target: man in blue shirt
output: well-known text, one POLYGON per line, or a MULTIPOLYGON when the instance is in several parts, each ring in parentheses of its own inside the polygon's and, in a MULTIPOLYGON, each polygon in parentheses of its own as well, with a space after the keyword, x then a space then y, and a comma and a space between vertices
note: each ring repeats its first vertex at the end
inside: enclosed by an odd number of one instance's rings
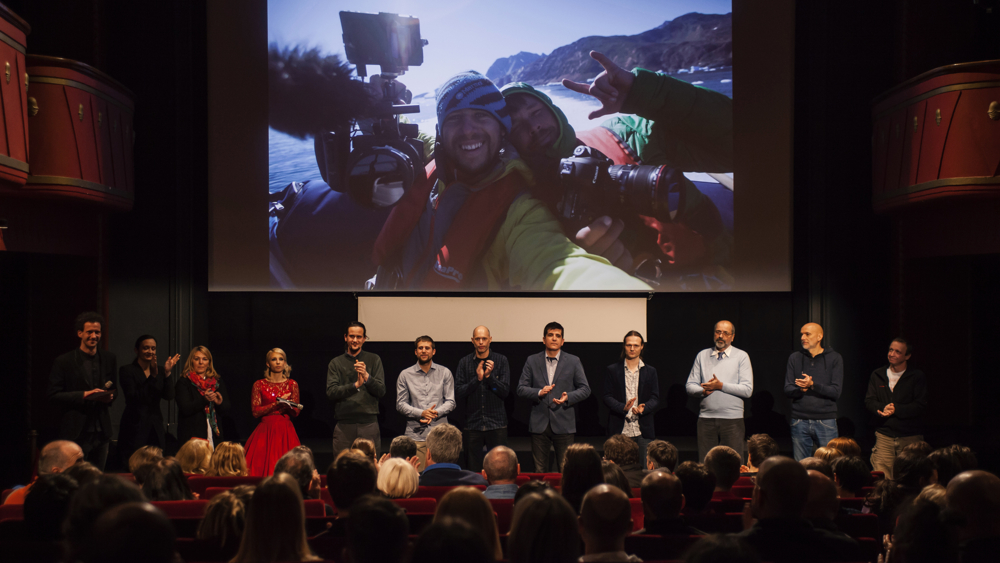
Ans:
POLYGON ((518 491, 516 479, 521 470, 515 452, 507 446, 497 446, 489 451, 485 456, 483 474, 489 485, 483 494, 489 499, 513 499, 518 491))
POLYGON ((457 367, 455 392, 457 401, 465 401, 467 418, 464 434, 468 444, 467 450, 469 469, 477 472, 483 469, 482 449, 485 444, 488 451, 507 443, 507 418, 504 401, 509 392, 509 365, 506 357, 493 351, 491 347, 492 338, 489 329, 483 325, 475 328, 472 337, 475 352, 461 359, 457 367))
POLYGON ((434 364, 432 359, 437 350, 432 337, 424 335, 415 340, 415 351, 418 361, 415 365, 402 371, 397 381, 397 391, 396 408, 407 420, 405 435, 417 443, 417 454, 420 459, 420 471, 426 466, 427 441, 430 429, 438 425, 447 423, 447 415, 454 410, 456 404, 454 397, 454 381, 451 371, 446 367, 434 364))
POLYGON ((784 391, 792 403, 790 422, 794 457, 798 461, 811 456, 817 447, 826 446, 829 441, 838 437, 837 418, 837 401, 841 393, 843 380, 843 364, 841 356, 830 347, 823 348, 822 342, 824 335, 823 328, 817 323, 808 323, 800 329, 802 350, 791 354, 788 361, 784 391))
POLYGON ((462 449, 462 436, 460 431, 455 427, 447 423, 440 423, 429 432, 426 442, 426 461, 427 465, 420 477, 419 486, 435 486, 488 485, 486 479, 478 473, 461 469, 457 462, 462 449))
POLYGON ((686 384, 686 389, 689 395, 701 397, 700 413, 697 425, 699 462, 703 462, 708 452, 715 446, 722 445, 730 447, 742 456, 744 451, 745 434, 744 417, 744 400, 751 397, 753 389, 753 378, 752 367, 748 354, 732 345, 735 335, 734 325, 723 319, 715 325, 714 334, 715 347, 702 350, 696 358, 686 384))

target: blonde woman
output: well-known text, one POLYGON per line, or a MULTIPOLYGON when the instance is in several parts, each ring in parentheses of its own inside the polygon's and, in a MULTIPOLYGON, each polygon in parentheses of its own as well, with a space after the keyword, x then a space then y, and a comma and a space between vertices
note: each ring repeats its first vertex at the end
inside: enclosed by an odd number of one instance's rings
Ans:
POLYGON ((390 499, 410 498, 417 492, 419 481, 419 475, 414 467, 403 458, 389 458, 382 465, 378 473, 377 482, 377 489, 390 499))
POLYGON ((299 404, 299 389, 297 383, 289 377, 292 369, 288 364, 285 352, 278 347, 267 352, 265 378, 255 382, 252 391, 251 403, 253 416, 261 420, 247 442, 246 457, 250 476, 268 476, 272 474, 276 463, 287 452, 301 445, 290 418, 299 414, 299 409, 278 401, 283 399, 299 404))
POLYGON ((238 443, 230 442, 222 442, 216 448, 211 458, 209 471, 207 472, 207 476, 233 477, 238 476, 248 476, 248 470, 243 446, 238 443))
POLYGON ((211 466, 210 463, 214 449, 208 441, 202 438, 192 438, 185 443, 179 449, 175 458, 180 465, 183 472, 187 474, 206 475, 211 466))
POLYGON ((232 559, 230 563, 263 563, 319 560, 311 551, 307 542, 305 527, 304 505, 299 486, 293 477, 286 473, 280 473, 265 480, 256 489, 249 503, 246 525, 237 555, 232 559))
POLYGON ((499 561, 503 559, 503 555, 496 520, 492 506, 480 490, 473 487, 458 487, 445 494, 438 503, 434 518, 435 523, 447 517, 463 520, 469 524, 482 536, 495 559, 499 561))
POLYGON ((178 424, 177 435, 179 443, 185 443, 193 437, 203 438, 209 441, 212 446, 221 439, 221 431, 218 424, 218 415, 227 413, 229 409, 228 395, 224 382, 216 371, 210 351, 205 346, 196 346, 190 353, 175 386, 175 398, 178 408, 178 424))

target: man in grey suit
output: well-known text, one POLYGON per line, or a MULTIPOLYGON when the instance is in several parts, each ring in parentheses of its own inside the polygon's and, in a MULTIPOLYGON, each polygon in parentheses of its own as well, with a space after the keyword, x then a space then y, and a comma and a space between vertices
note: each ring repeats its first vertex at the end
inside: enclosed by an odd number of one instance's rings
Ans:
POLYGON ((517 395, 533 403, 528 429, 532 436, 532 452, 537 472, 549 472, 551 448, 555 448, 558 468, 561 472, 565 451, 573 442, 576 429, 574 405, 586 399, 591 393, 582 365, 578 357, 561 351, 564 341, 564 329, 558 322, 551 322, 545 326, 543 341, 546 351, 530 356, 527 360, 517 386, 517 395))

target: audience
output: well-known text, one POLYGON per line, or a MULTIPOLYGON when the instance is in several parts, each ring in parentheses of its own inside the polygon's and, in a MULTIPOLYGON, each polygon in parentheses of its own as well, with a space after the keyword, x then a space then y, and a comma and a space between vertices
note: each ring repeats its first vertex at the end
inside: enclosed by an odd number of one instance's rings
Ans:
POLYGON ((479 490, 472 487, 458 487, 450 491, 439 500, 434 518, 435 523, 447 518, 453 518, 464 521, 472 526, 480 535, 486 543, 489 550, 493 555, 494 559, 499 560, 503 559, 503 555, 495 515, 491 504, 479 490))
POLYGON ((770 436, 766 434, 754 434, 747 440, 747 465, 741 468, 741 474, 748 475, 756 474, 760 465, 769 457, 778 455, 779 450, 776 441, 770 436))
POLYGON ((901 508, 916 497, 926 485, 936 484, 936 470, 932 462, 918 449, 912 449, 908 446, 902 450, 893 463, 893 479, 884 479, 877 482, 873 492, 866 498, 865 509, 879 516, 880 528, 883 532, 892 533, 901 508))
POLYGON ((644 469, 641 465, 638 444, 633 440, 621 434, 614 434, 604 442, 604 459, 613 463, 621 468, 628 480, 629 487, 639 487, 645 474, 644 469))
POLYGON ((73 478, 61 473, 51 473, 40 476, 35 480, 30 492, 24 499, 23 508, 25 530, 29 538, 40 541, 56 541, 62 538, 62 523, 66 516, 72 495, 78 490, 79 485, 73 478))
POLYGON ((215 559, 228 561, 235 556, 239 548, 246 525, 246 516, 247 508, 246 503, 239 494, 235 494, 231 491, 225 491, 212 498, 206 507, 205 512, 197 531, 197 539, 201 540, 215 550, 215 559))
POLYGON ((210 462, 213 451, 212 445, 207 440, 200 438, 192 438, 181 446, 175 457, 180 464, 184 473, 202 475, 206 474, 210 468, 210 462))
POLYGON ((712 448, 706 455, 704 462, 705 469, 715 477, 715 485, 712 500, 741 499, 731 492, 732 487, 740 476, 742 461, 741 455, 728 446, 720 445, 712 448))
POLYGON ((818 471, 832 480, 835 477, 830 463, 817 457, 806 457, 799 461, 805 469, 818 471))
MULTIPOLYGON (((274 474, 281 473, 286 473, 292 476, 299 485, 300 493, 304 499, 319 499, 321 495, 321 478, 315 467, 314 460, 311 449, 305 446, 299 446, 291 450, 284 455, 275 463, 274 474)), ((327 515, 335 514, 334 508, 325 504, 325 511, 327 515)))
POLYGON ((255 491, 247 509, 246 524, 238 552, 231 563, 265 563, 319 560, 312 553, 307 542, 303 498, 298 484, 292 476, 286 473, 279 473, 262 481, 255 491))
POLYGON ((507 558, 510 563, 576 563, 579 556, 580 540, 578 520, 575 512, 570 503, 552 489, 526 494, 522 499, 515 499, 515 508, 510 531, 507 542, 507 558))
POLYGON ((530 480, 518 488, 514 498, 514 505, 515 505, 528 495, 533 493, 546 494, 550 491, 555 492, 555 491, 547 482, 538 480, 530 480))
POLYGON ((852 457, 861 457, 861 448, 855 440, 851 438, 842 436, 833 439, 828 442, 826 446, 828 448, 832 448, 839 451, 843 456, 852 457))
POLYGON ((583 443, 573 443, 566 449, 560 488, 562 497, 567 500, 576 512, 578 512, 584 495, 593 487, 604 482, 601 458, 591 445, 583 443))
POLYGON ((404 435, 400 435, 393 439, 391 443, 389 453, 392 458, 398 457, 408 460, 417 455, 417 444, 413 439, 404 435))
POLYGON ((248 476, 248 471, 245 453, 243 446, 239 443, 226 441, 218 444, 210 459, 209 468, 205 475, 209 476, 232 477, 243 476, 248 476))
POLYGON ((377 488, 382 494, 391 499, 399 499, 410 498, 417 492, 419 484, 419 475, 414 467, 403 458, 390 458, 383 463, 377 475, 377 488))
POLYGON ((142 486, 142 491, 148 501, 165 501, 192 500, 197 497, 191 490, 179 463, 174 458, 165 458, 156 463, 146 478, 142 486))
POLYGON ((838 498, 858 498, 862 490, 871 480, 871 474, 868 466, 860 457, 852 456, 845 456, 835 459, 831 466, 834 482, 838 491, 838 498))
POLYGON ((580 559, 581 563, 593 561, 612 562, 641 562, 641 559, 626 553, 624 547, 625 538, 632 533, 633 523, 629 499, 619 488, 603 483, 593 488, 586 493, 582 501, 579 519, 580 532, 585 548, 585 553, 580 559))
POLYGON ((845 455, 840 450, 829 447, 820 447, 815 450, 813 457, 817 458, 830 464, 834 460, 845 455))
POLYGON ((440 563, 448 561, 453 561, 465 563, 484 563, 496 561, 486 542, 474 528, 463 520, 452 518, 444 518, 433 523, 417 538, 409 563, 440 563))
POLYGON ((965 471, 970 471, 978 468, 977 460, 975 455, 970 448, 956 444, 951 446, 933 451, 928 457, 933 462, 938 473, 938 483, 946 487, 954 476, 965 471))
POLYGON ((806 469, 799 463, 792 459, 780 456, 771 456, 759 467, 752 505, 753 514, 758 520, 753 526, 737 535, 753 547, 764 561, 780 562, 825 561, 861 561, 865 559, 856 541, 850 538, 814 528, 802 517, 809 493, 810 479, 806 469))
POLYGON ((647 447, 647 470, 650 471, 660 468, 673 472, 678 462, 678 449, 670 443, 664 440, 652 440, 647 447))
POLYGON ((454 426, 447 423, 441 423, 434 427, 429 433, 426 440, 427 456, 426 466, 420 477, 420 486, 427 486, 488 485, 486 479, 479 473, 461 469, 457 463, 462 450, 462 433, 454 426))
MULTIPOLYGON (((347 519, 346 528, 347 545, 344 551, 344 562, 349 563, 373 563, 402 562, 408 546, 409 523, 404 510, 392 501, 373 495, 367 495, 357 500, 352 506, 351 517, 347 519)), ((415 472, 414 468, 407 463, 405 459, 396 459, 403 462, 415 472)))
POLYGON ((691 461, 680 463, 674 473, 681 482, 685 503, 682 514, 689 515, 701 514, 708 505, 714 493, 715 485, 715 477, 708 471, 704 465, 691 461))
POLYGON ((483 462, 483 475, 489 484, 485 492, 485 497, 489 499, 513 499, 518 490, 516 479, 520 472, 520 467, 516 454, 512 449, 501 445, 493 448, 485 456, 483 462))
POLYGON ((118 477, 109 475, 102 475, 94 481, 82 486, 72 495, 66 517, 63 523, 63 533, 66 545, 67 561, 76 561, 82 556, 93 533, 94 524, 104 512, 116 506, 128 503, 141 503, 146 501, 142 492, 135 484, 118 477))
POLYGON ((92 535, 88 540, 80 559, 82 563, 173 563, 177 558, 175 547, 175 533, 170 521, 162 512, 146 502, 129 502, 106 510, 95 522, 92 535))
POLYGON ((94 465, 81 459, 69 467, 65 469, 62 473, 74 479, 80 487, 96 481, 102 477, 104 473, 94 465))
POLYGON ((350 448, 360 451, 372 459, 373 463, 378 463, 378 457, 375 445, 373 441, 365 438, 356 438, 350 448))
POLYGON ((836 525, 835 521, 839 512, 839 502, 836 485, 824 474, 815 470, 808 470, 809 486, 808 494, 802 516, 812 524, 814 528, 840 533, 836 525))
POLYGON ((702 531, 687 525, 680 515, 685 503, 682 484, 676 476, 665 469, 658 469, 650 472, 644 479, 641 486, 641 495, 644 517, 644 527, 636 534, 665 535, 705 535, 702 531))
POLYGON ((892 542, 892 546, 887 559, 894 562, 917 563, 957 563, 961 560, 965 563, 976 561, 996 561, 995 540, 991 544, 988 559, 959 558, 958 528, 954 517, 945 512, 943 507, 934 502, 918 499, 903 511, 900 516, 892 542))
POLYGON ((602 470, 605 483, 615 486, 624 492, 629 498, 633 498, 632 489, 624 472, 619 465, 607 460, 602 460, 602 470))
POLYGON ((947 500, 948 508, 959 516, 958 529, 962 563, 975 563, 996 561, 996 549, 1000 542, 1000 478, 988 472, 977 470, 963 472, 952 478, 947 487, 947 500))
POLYGON ((760 559, 755 550, 744 541, 734 536, 719 534, 713 534, 703 538, 697 542, 683 555, 682 560, 686 563, 760 563, 760 559))
POLYGON ((342 518, 348 516, 352 504, 364 495, 373 493, 377 491, 377 473, 373 462, 362 453, 352 449, 346 449, 339 454, 327 472, 327 481, 328 491, 338 512, 338 517, 342 518))
MULTIPOLYGON (((44 445, 39 455, 38 466, 38 475, 43 476, 62 472, 74 465, 83 455, 82 449, 75 443, 67 440, 57 440, 44 445)), ((24 504, 25 498, 34 483, 30 483, 25 486, 17 489, 10 493, 2 504, 8 505, 24 504)))
POLYGON ((163 459, 163 455, 162 449, 156 446, 147 445, 139 448, 131 455, 128 461, 129 470, 135 480, 136 484, 141 487, 146 478, 157 462, 163 459))
POLYGON ((947 508, 947 489, 943 486, 939 484, 925 486, 915 499, 914 502, 921 501, 928 501, 937 504, 942 508, 947 508))
POLYGON ((904 451, 907 450, 914 452, 924 457, 928 456, 933 452, 933 448, 925 441, 918 441, 907 445, 903 449, 904 451))

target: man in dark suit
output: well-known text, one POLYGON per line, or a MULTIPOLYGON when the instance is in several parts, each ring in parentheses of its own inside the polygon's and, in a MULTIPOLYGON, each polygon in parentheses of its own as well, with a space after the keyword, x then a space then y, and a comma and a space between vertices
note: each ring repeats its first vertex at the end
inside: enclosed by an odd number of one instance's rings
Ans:
POLYGON ((420 477, 419 486, 449 486, 472 485, 488 485, 486 479, 479 473, 461 469, 457 463, 462 449, 462 433, 455 427, 445 422, 432 428, 427 437, 426 444, 426 467, 420 477))
POLYGON ((115 374, 117 370, 116 358, 112 353, 98 349, 104 321, 102 316, 92 311, 78 316, 76 322, 77 335, 80 339, 79 347, 55 359, 51 372, 47 392, 49 400, 57 406, 61 412, 57 438, 75 442, 82 448, 84 459, 104 471, 112 430, 110 415, 110 405, 117 393, 115 374))
POLYGON ((543 334, 544 352, 530 356, 525 363, 517 388, 517 395, 533 403, 529 423, 529 431, 532 436, 532 452, 537 472, 549 472, 551 448, 555 448, 558 469, 561 471, 565 451, 573 442, 576 429, 575 412, 571 407, 587 398, 591 393, 582 365, 578 357, 561 351, 564 341, 564 329, 558 322, 547 323, 543 334))
POLYGON ((646 454, 649 443, 655 439, 655 434, 653 414, 658 405, 659 395, 658 378, 656 369, 643 363, 641 356, 645 341, 639 332, 634 330, 627 333, 623 341, 622 361, 609 365, 604 384, 603 400, 609 409, 608 435, 622 434, 638 444, 641 468, 646 468, 646 454))

